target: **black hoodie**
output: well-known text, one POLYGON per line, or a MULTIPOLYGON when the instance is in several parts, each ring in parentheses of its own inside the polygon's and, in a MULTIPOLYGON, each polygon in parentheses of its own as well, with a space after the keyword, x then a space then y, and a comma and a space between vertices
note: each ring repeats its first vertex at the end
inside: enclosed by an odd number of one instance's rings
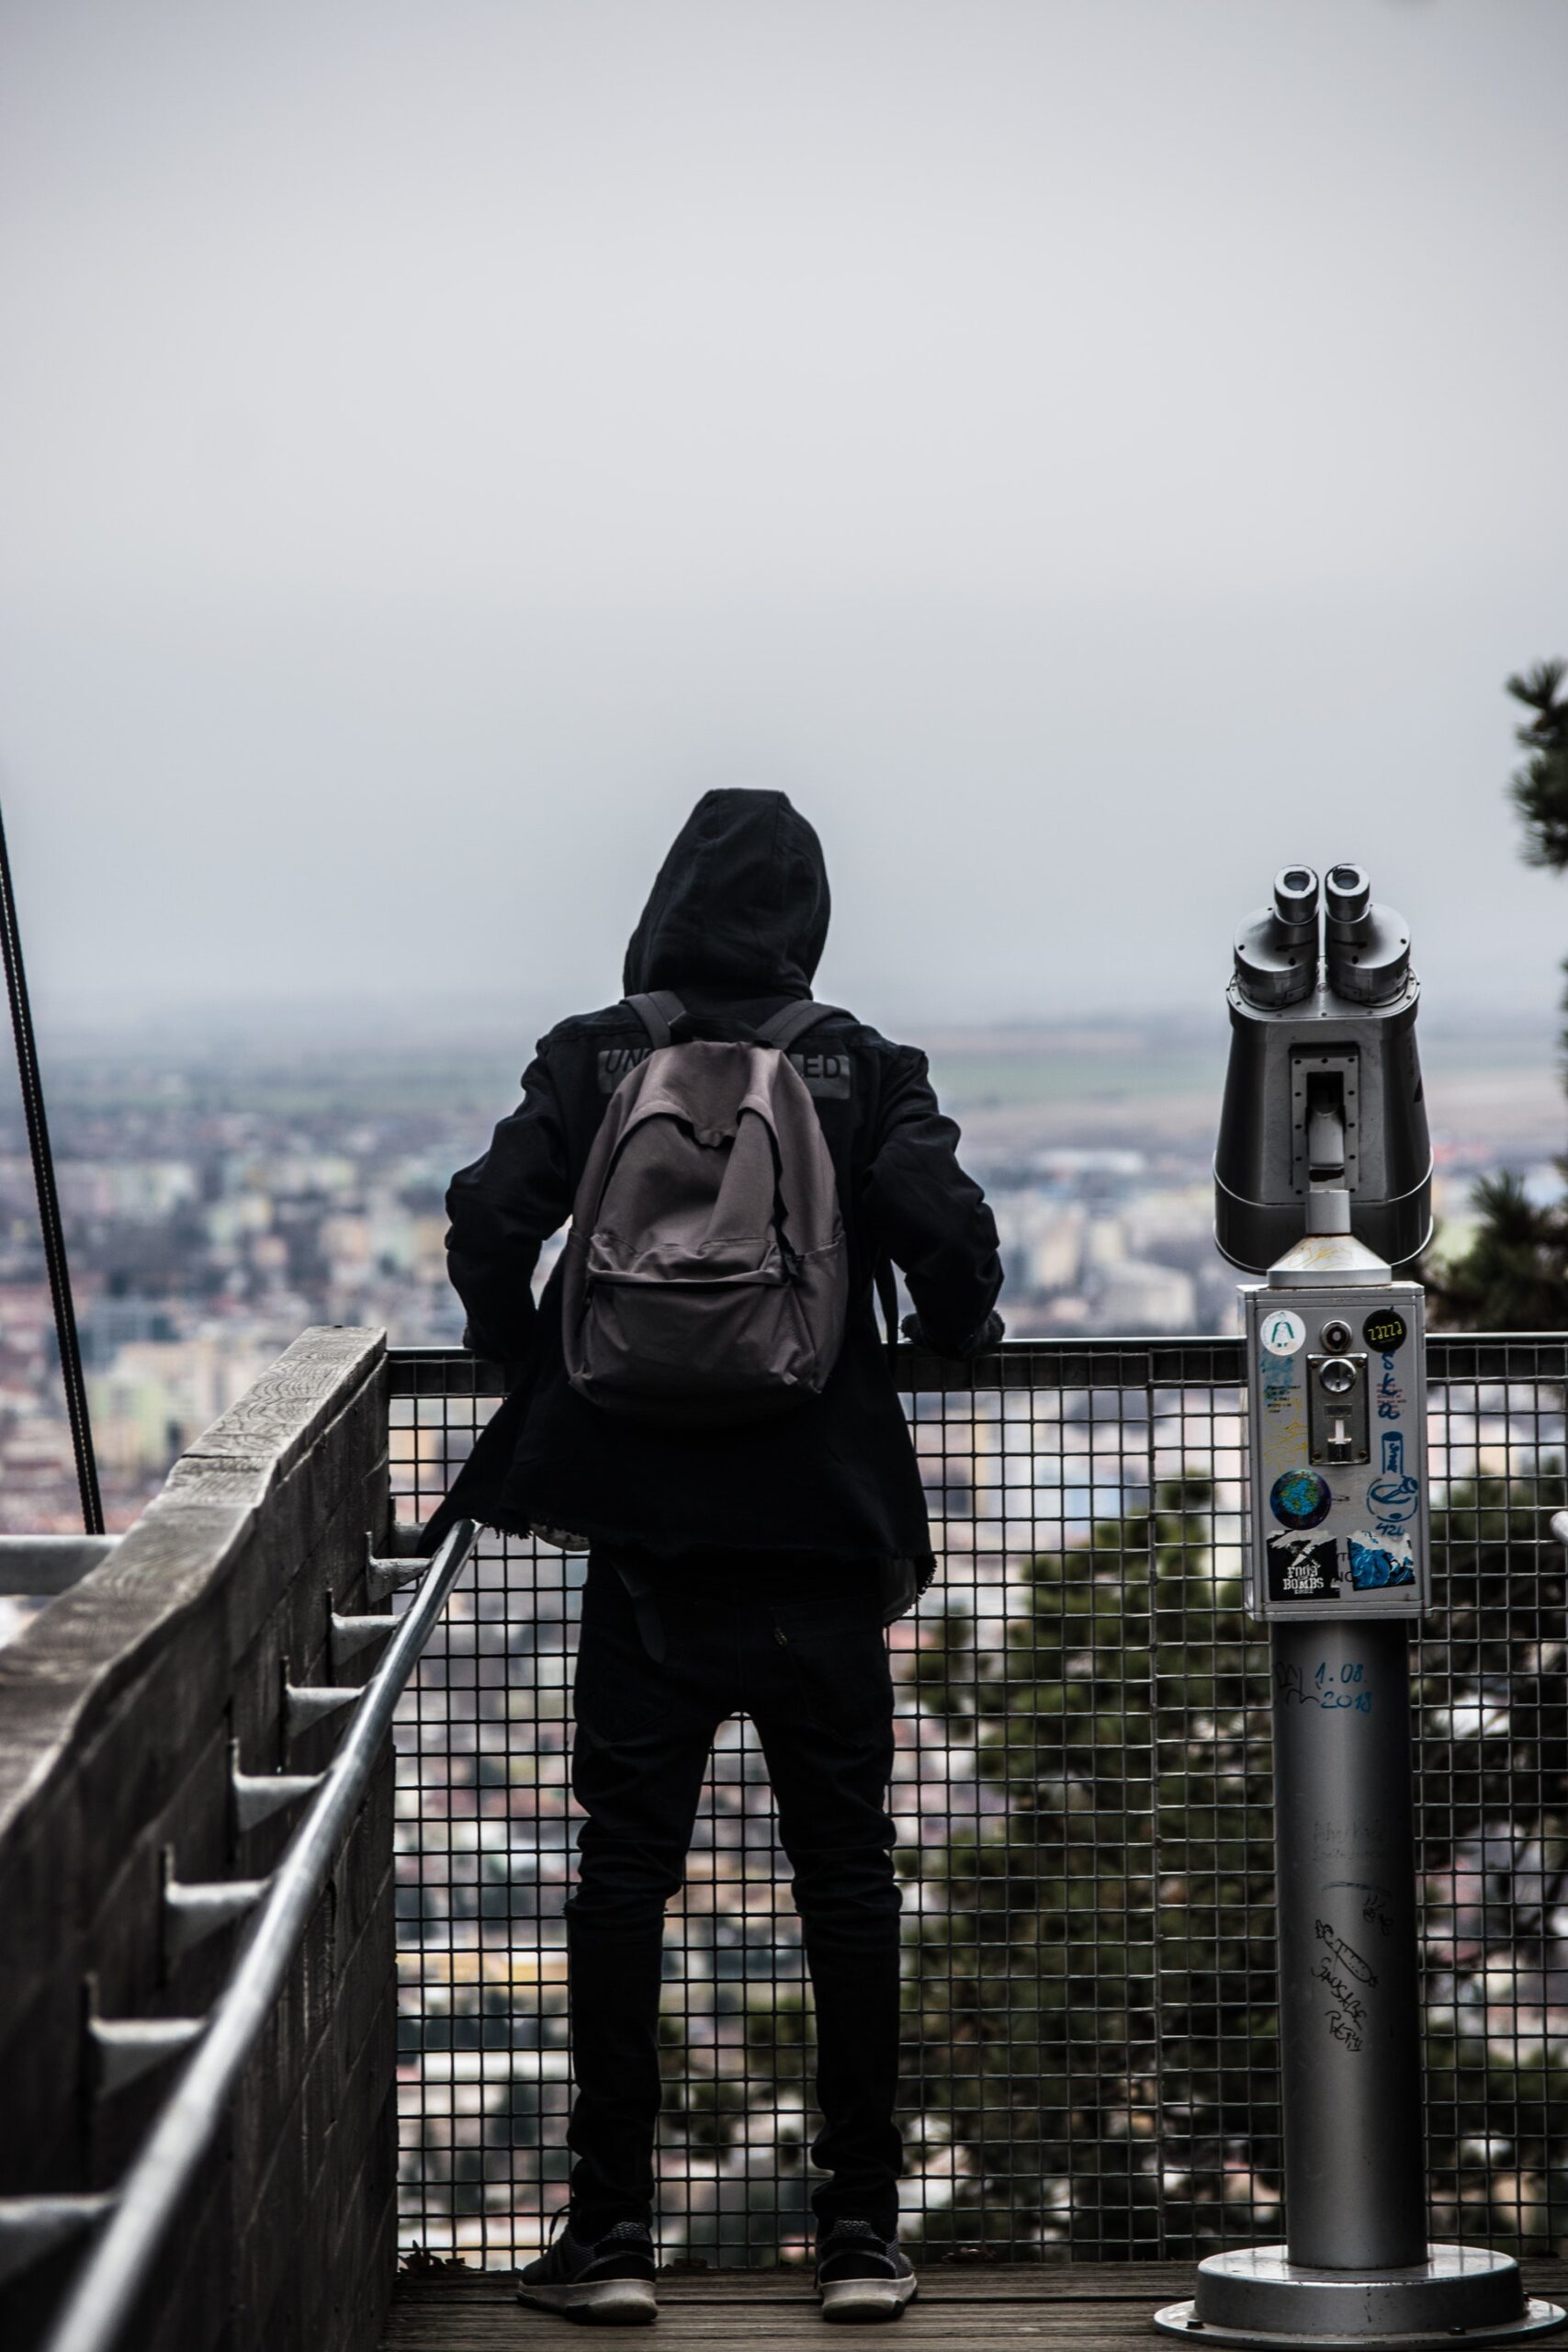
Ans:
POLYGON ((780 791, 732 789, 708 791, 698 803, 664 860, 626 954, 622 985, 626 995, 669 989, 742 997, 754 992, 777 1000, 807 998, 826 942, 831 904, 820 842, 814 830, 780 791))
MULTIPOLYGON (((520 1534, 537 1525, 570 1531, 629 1559, 782 1552, 929 1566, 931 1547, 922 1488, 873 1306, 874 1271, 885 1252, 900 1266, 932 1344, 965 1353, 1001 1286, 994 1222, 981 1193, 957 1164, 957 1128, 939 1112, 921 1055, 840 1013, 814 1027, 793 1057, 813 1094, 835 1168, 851 1255, 852 1307, 842 1353, 822 1394, 783 1419, 738 1429, 685 1432, 607 1415, 570 1390, 562 1362, 558 1268, 536 1308, 530 1284, 542 1242, 564 1225, 609 1093, 649 1047, 638 1017, 624 1003, 563 1022, 540 1043, 517 1110, 497 1126, 490 1152, 454 1178, 448 1195, 448 1271, 466 1308, 473 1351, 508 1366, 509 1394, 465 1465, 438 1520, 462 1514, 520 1534)), ((740 1035, 788 1000, 807 996, 826 937, 830 900, 819 842, 783 793, 729 789, 705 794, 664 862, 626 953, 624 983, 628 994, 672 988, 688 1008, 694 1035, 740 1035)))

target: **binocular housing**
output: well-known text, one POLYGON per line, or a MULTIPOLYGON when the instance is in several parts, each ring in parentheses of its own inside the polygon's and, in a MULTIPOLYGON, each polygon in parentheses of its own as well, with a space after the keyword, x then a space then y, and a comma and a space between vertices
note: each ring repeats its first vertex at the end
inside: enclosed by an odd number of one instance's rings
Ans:
POLYGON ((1377 1256, 1394 1268, 1416 1258, 1430 1236, 1431 1154, 1415 1031, 1420 984, 1411 968, 1409 929, 1395 910, 1373 902, 1365 868, 1342 862, 1322 877, 1305 865, 1287 865, 1276 877, 1272 903, 1247 919, 1238 932, 1227 996, 1233 1034, 1215 1161, 1216 1242, 1227 1260, 1248 1272, 1265 1272, 1300 1239, 1311 1222, 1314 1194, 1348 1195, 1350 1230, 1377 1256))

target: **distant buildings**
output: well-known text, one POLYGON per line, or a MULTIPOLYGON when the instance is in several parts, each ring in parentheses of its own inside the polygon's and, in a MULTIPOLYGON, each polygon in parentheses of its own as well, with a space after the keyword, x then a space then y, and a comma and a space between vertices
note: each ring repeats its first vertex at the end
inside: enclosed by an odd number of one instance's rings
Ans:
MULTIPOLYGON (((69 1064, 51 1085, 58 1168, 86 1370, 110 1524, 124 1525, 153 1491, 171 1460, 310 1321, 383 1324, 403 1342, 457 1342, 462 1312, 446 1282, 444 1193, 450 1173, 483 1148, 495 1116, 506 1106, 518 1058, 477 1049, 221 1053, 144 1069, 120 1057, 69 1064)), ((1213 1245, 1207 1106, 1156 1083, 1171 1075, 1154 1053, 1111 1130, 1103 1103, 1025 1086, 1030 1057, 1008 1038, 1004 1086, 960 1041, 944 1048, 943 1091, 967 1121, 965 1159, 986 1183, 998 1217, 1012 1337, 1176 1333, 1235 1329, 1237 1279, 1213 1245), (978 1075, 991 1073, 1001 1110, 988 1112, 978 1075)), ((76 1525, 76 1481, 66 1437, 31 1175, 15 1108, 7 1129, 0 1090, 0 1526, 24 1530, 76 1525)), ((1474 1174, 1494 1164, 1499 1141, 1439 1145, 1438 1216, 1461 1234, 1474 1174)), ((1085 1083, 1104 1075, 1095 1050, 1080 1057, 1085 1083)), ((537 1279, 542 1284, 560 1238, 545 1245, 537 1279)), ((1049 1065, 1049 1037, 1029 1048, 1049 1065)), ((1128 1083, 1139 1071, 1110 1056, 1128 1083)), ((1538 1190, 1555 1171, 1532 1167, 1538 1190)))
POLYGON ((1177 1161, 1152 1172, 1144 1154, 1132 1151, 1059 1151, 1039 1154, 1022 1177, 1007 1170, 991 1187, 1007 1277, 1004 1308, 1013 1336, 1093 1333, 1170 1334, 1235 1328, 1234 1277, 1213 1249, 1212 1200, 1208 1177, 1177 1161))

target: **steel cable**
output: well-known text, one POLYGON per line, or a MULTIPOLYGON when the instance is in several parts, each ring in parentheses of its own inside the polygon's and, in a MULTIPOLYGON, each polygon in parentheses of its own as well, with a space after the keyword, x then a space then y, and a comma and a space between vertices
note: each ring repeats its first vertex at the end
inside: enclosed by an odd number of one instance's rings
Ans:
POLYGON ((91 1535, 104 1532, 104 1521, 64 1238, 29 1004, 4 822, 0 815, 0 933, 21 1095, 25 1115, 85 1531, 91 1535))

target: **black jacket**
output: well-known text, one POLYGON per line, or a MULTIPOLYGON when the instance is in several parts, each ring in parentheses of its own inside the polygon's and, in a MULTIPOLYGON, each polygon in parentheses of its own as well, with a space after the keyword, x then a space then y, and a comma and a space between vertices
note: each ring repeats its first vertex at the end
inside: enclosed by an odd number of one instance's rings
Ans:
MULTIPOLYGON (((558 1267, 536 1307, 530 1284, 542 1242, 565 1222, 609 1093, 650 1046, 637 1015, 620 1004, 562 1022, 539 1044, 518 1109, 497 1126, 490 1151, 455 1177, 447 1195, 449 1273, 468 1312, 470 1347, 516 1370, 510 1392, 459 1475, 438 1523, 462 1514, 512 1532, 543 1525, 645 1558, 747 1550, 930 1563, 931 1545, 921 1484, 874 1308, 874 1273, 883 1251, 901 1267, 931 1345, 967 1353, 1001 1286, 994 1220, 980 1191, 957 1164, 958 1129, 939 1112, 922 1056, 842 1013, 810 1030, 793 1057, 815 1099, 833 1162, 850 1248, 851 1306, 843 1351, 821 1395, 781 1420, 691 1432, 607 1415, 569 1388, 563 1366, 558 1267)), ((666 858, 628 950, 623 981, 628 994, 673 988, 688 1008, 692 1035, 737 1037, 791 999, 806 997, 826 937, 830 899, 817 835, 779 792, 725 790, 705 794, 666 858)))

